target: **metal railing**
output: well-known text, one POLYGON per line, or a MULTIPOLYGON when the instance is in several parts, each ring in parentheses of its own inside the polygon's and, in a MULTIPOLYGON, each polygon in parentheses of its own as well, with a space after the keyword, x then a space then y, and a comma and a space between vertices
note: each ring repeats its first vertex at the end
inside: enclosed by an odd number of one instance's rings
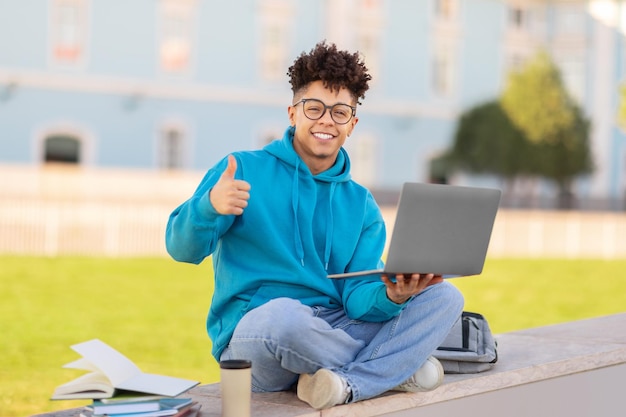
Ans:
MULTIPOLYGON (((0 204, 0 253, 54 256, 71 254, 80 255, 118 257, 147 256, 166 256, 164 236, 167 219, 174 206, 166 204, 121 202, 59 201, 24 199, 1 199, 0 204)), ((527 211, 500 210, 496 219, 489 248, 489 257, 564 257, 568 258, 587 257, 611 259, 626 257, 626 213, 527 211)), ((393 225, 396 208, 384 208, 383 213, 388 224, 393 225)))

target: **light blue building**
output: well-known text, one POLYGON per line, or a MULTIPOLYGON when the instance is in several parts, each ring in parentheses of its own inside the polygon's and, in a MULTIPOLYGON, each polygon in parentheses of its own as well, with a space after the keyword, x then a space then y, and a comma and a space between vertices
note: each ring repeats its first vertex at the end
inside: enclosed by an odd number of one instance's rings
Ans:
MULTIPOLYGON (((374 79, 358 114, 360 121, 347 146, 353 159, 353 177, 377 190, 397 190, 404 181, 429 181, 429 163, 451 144, 458 115, 471 106, 496 97, 505 83, 507 71, 523 62, 540 47, 547 48, 561 69, 567 85, 593 122, 592 143, 596 170, 591 177, 578 180, 575 191, 581 198, 622 200, 626 189, 626 139, 615 123, 619 85, 626 71, 624 32, 626 17, 620 1, 462 0, 169 0, 0 0, 0 163, 41 164, 51 161, 64 161, 85 166, 204 170, 230 151, 260 147, 269 140, 281 136, 287 125, 287 108, 292 97, 285 71, 296 57, 324 38, 343 48, 362 52, 374 79)), ((494 179, 458 176, 454 182, 495 184, 494 179)), ((551 194, 550 185, 533 184, 536 194, 551 194)))

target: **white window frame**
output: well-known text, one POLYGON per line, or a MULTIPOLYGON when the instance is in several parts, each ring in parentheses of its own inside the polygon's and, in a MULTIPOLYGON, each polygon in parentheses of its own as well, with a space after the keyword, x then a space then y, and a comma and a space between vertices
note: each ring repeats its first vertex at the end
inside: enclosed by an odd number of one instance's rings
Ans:
POLYGON ((382 0, 358 0, 359 3, 357 7, 355 38, 355 49, 360 52, 369 73, 372 77, 370 85, 376 85, 379 81, 381 70, 382 53, 381 48, 386 19, 384 12, 384 5, 382 0))
POLYGON ((89 20, 90 0, 49 0, 49 59, 51 67, 60 67, 73 69, 84 67, 87 61, 89 30, 90 23, 89 20))
POLYGON ((180 121, 167 121, 159 127, 156 140, 156 165, 158 169, 167 171, 172 170, 184 170, 189 168, 190 162, 190 130, 187 125, 180 121), (177 147, 176 145, 174 161, 172 155, 173 151, 171 145, 168 141, 170 132, 175 132, 177 135, 177 147))
POLYGON ((372 79, 369 86, 375 85, 379 82, 382 63, 382 38, 384 34, 387 20, 385 13, 385 0, 326 0, 325 7, 325 24, 323 36, 328 42, 335 43, 339 49, 355 50, 360 53, 372 79))
POLYGON ((564 85, 568 92, 577 103, 584 106, 586 98, 587 74, 585 51, 574 51, 569 53, 561 52, 556 56, 556 63, 559 67, 564 85))
POLYGON ((160 0, 158 11, 158 41, 157 45, 158 55, 158 67, 162 73, 170 75, 189 75, 192 71, 195 48, 197 5, 196 0, 160 0))
POLYGON ((66 136, 76 138, 79 142, 79 153, 77 166, 88 166, 92 165, 94 158, 95 138, 88 130, 70 122, 60 122, 53 125, 43 127, 36 130, 34 136, 33 157, 36 163, 43 165, 47 163, 45 159, 46 155, 46 140, 51 137, 56 136, 66 136))
POLYGON ((259 0, 259 37, 260 41, 258 58, 260 71, 260 76, 263 81, 276 82, 284 82, 290 57, 294 15, 294 7, 292 2, 285 0, 259 0))
POLYGON ((459 7, 458 0, 432 0, 432 14, 436 23, 439 24, 454 24, 458 21, 459 13, 459 7))
POLYGON ((440 99, 449 99, 453 98, 457 95, 458 85, 458 79, 459 74, 456 41, 443 40, 436 40, 431 54, 430 77, 430 87, 434 97, 440 99))
POLYGON ((509 4, 507 8, 507 28, 512 31, 519 32, 528 32, 531 26, 530 19, 530 11, 529 7, 519 2, 514 2, 509 4))
POLYGON ((584 4, 558 4, 558 13, 555 13, 555 35, 557 36, 580 35, 585 33, 587 20, 587 13, 584 4))
POLYGON ((346 140, 344 147, 348 153, 351 161, 351 176, 357 182, 367 187, 375 186, 379 175, 379 160, 382 150, 376 137, 372 132, 361 131, 357 134, 354 134, 346 140))

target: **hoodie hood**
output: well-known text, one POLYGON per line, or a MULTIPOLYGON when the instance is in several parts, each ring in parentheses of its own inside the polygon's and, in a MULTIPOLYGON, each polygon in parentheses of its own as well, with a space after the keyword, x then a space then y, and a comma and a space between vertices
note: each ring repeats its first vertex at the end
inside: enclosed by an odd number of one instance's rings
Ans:
MULTIPOLYGON (((291 126, 286 129, 282 139, 273 141, 264 147, 264 150, 291 166, 296 170, 296 175, 302 174, 311 175, 310 171, 296 152, 293 146, 295 127, 291 126)), ((334 165, 325 171, 313 176, 316 181, 331 182, 343 182, 351 180, 350 169, 350 161, 347 153, 343 147, 341 147, 334 165)))
POLYGON ((333 234, 333 198, 337 184, 351 180, 350 169, 350 161, 347 153, 342 146, 339 151, 335 163, 327 170, 313 176, 293 147, 295 127, 291 126, 285 132, 282 139, 274 141, 264 147, 263 149, 285 163, 294 168, 291 199, 294 222, 294 243, 296 254, 300 259, 301 264, 304 268, 304 248, 298 218, 298 213, 300 209, 300 199, 305 199, 299 193, 300 182, 310 176, 314 181, 328 183, 330 188, 329 190, 328 207, 324 248, 324 256, 323 263, 327 270, 330 257, 333 234))

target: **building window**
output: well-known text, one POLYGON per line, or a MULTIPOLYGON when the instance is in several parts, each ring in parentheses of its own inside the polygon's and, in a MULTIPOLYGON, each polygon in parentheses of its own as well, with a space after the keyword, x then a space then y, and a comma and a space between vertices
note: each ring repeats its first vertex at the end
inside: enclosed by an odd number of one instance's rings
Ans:
POLYGON ((361 54, 372 78, 371 84, 378 83, 381 65, 381 40, 384 33, 386 21, 384 0, 365 0, 335 1, 327 0, 324 7, 325 14, 324 19, 325 24, 323 36, 328 42, 335 43, 341 49, 356 50, 361 54))
POLYGON ((431 0, 432 14, 431 48, 432 48, 430 64, 430 85, 433 96, 439 99, 446 99, 450 98, 454 95, 456 87, 455 79, 457 70, 455 67, 457 63, 456 53, 461 37, 461 33, 459 24, 460 6, 457 0, 431 0))
POLYGON ((359 0, 356 17, 355 28, 355 47, 363 57, 369 73, 372 77, 372 84, 376 83, 379 77, 381 64, 381 38, 384 31, 384 11, 382 1, 378 0, 359 0))
POLYGON ((511 51, 507 52, 505 51, 506 56, 504 60, 504 73, 506 78, 510 73, 520 71, 528 61, 527 53, 522 52, 518 51, 511 51))
POLYGON ((508 23, 510 28, 519 31, 523 31, 528 30, 529 26, 529 11, 525 8, 521 6, 517 5, 511 5, 508 9, 508 23))
POLYGON ((262 0, 259 5, 260 9, 260 39, 259 58, 260 62, 261 76, 264 80, 271 81, 281 81, 284 79, 286 70, 288 66, 289 55, 290 51, 291 27, 293 19, 293 6, 290 2, 282 0, 262 0))
POLYGON ((357 44, 356 48, 362 56, 369 73, 372 77, 371 85, 375 84, 378 80, 380 72, 380 49, 379 34, 365 30, 358 33, 357 44))
POLYGON ((434 0, 434 5, 433 9, 436 20, 443 21, 451 21, 456 19, 457 11, 457 7, 456 0, 434 0))
POLYGON ((577 103, 583 105, 586 97, 585 91, 586 83, 586 75, 585 62, 583 57, 577 58, 574 56, 558 60, 558 64, 564 84, 568 92, 577 103))
POLYGON ((52 0, 51 7, 51 41, 52 55, 54 62, 64 64, 77 64, 84 60, 87 34, 87 0, 52 0))
POLYGON ((195 14, 195 0, 162 0, 160 11, 160 66, 165 72, 172 73, 182 73, 186 72, 190 69, 192 49, 193 42, 192 42, 195 24, 193 17, 195 14))
POLYGON ((283 27, 279 24, 266 24, 262 37, 262 44, 261 63, 262 77, 266 80, 270 80, 277 81, 281 79, 284 74, 286 66, 286 49, 283 41, 286 37, 283 27))
POLYGON ((435 49, 432 61, 432 88, 435 95, 439 97, 448 97, 453 95, 455 87, 455 63, 454 50, 449 46, 439 44, 435 49))
POLYGON ((565 5, 559 6, 558 12, 554 15, 555 21, 555 32, 559 35, 584 35, 586 30, 586 17, 584 7, 584 5, 565 5))
POLYGON ((69 135, 58 134, 49 136, 44 139, 44 162, 49 163, 57 162, 59 163, 80 164, 81 143, 79 138, 69 135))
POLYGON ((174 127, 167 127, 162 130, 159 143, 159 159, 158 164, 160 169, 168 170, 183 169, 185 160, 185 134, 182 129, 174 127))
POLYGON ((378 175, 378 171, 377 167, 379 166, 377 159, 380 152, 378 148, 376 138, 371 134, 366 132, 362 132, 351 137, 346 141, 344 146, 350 156, 351 162, 351 174, 355 181, 369 187, 376 185, 376 180, 378 175))

